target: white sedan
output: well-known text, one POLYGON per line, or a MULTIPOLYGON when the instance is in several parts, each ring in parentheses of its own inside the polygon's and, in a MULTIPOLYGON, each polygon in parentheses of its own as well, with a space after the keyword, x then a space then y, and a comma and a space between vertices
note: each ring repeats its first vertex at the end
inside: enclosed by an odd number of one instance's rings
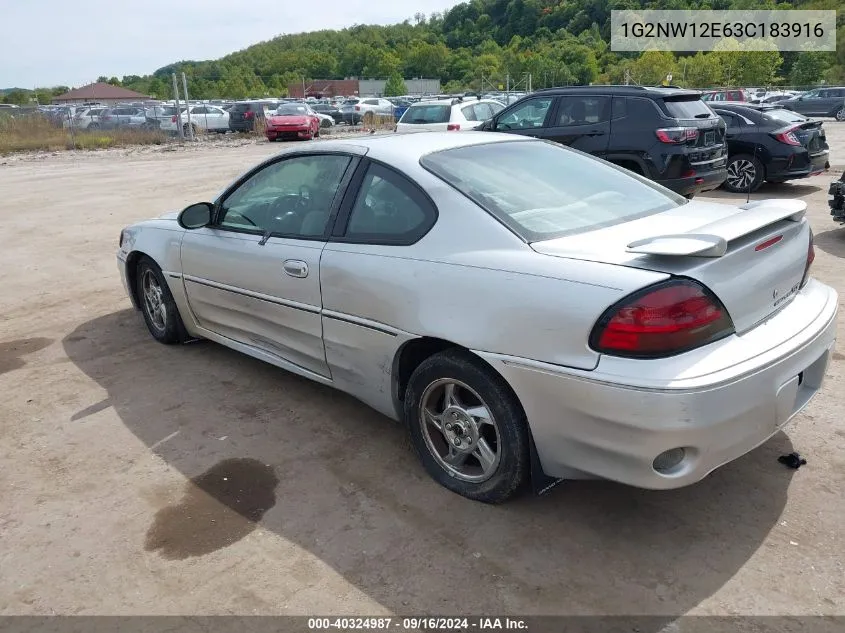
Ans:
MULTIPOLYGON (((189 130, 189 125, 193 127, 194 132, 211 132, 224 133, 229 131, 229 113, 221 108, 209 105, 199 104, 190 107, 190 120, 187 109, 183 108, 181 112, 181 124, 186 135, 189 130)), ((179 118, 174 114, 170 119, 166 119, 161 122, 161 128, 165 132, 178 133, 179 118)))

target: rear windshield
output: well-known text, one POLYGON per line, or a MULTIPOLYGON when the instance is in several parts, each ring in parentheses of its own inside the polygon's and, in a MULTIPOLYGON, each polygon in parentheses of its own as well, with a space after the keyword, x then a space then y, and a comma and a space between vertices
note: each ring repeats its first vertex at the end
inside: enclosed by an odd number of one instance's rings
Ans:
POLYGON ((424 156, 420 161, 421 165, 460 191, 500 220, 529 243, 606 227, 664 211, 687 203, 686 199, 628 171, 550 142, 516 141, 489 143, 446 150, 424 156))
POLYGON ((809 120, 808 118, 800 114, 784 109, 765 110, 763 114, 765 118, 779 122, 793 123, 802 122, 809 120))
POLYGON ((400 119, 400 123, 411 124, 420 124, 441 123, 448 122, 450 118, 451 108, 449 105, 428 104, 412 105, 406 111, 400 119))
POLYGON ((667 98, 663 100, 668 113, 673 117, 681 119, 707 118, 716 116, 708 106, 698 96, 677 98, 667 98))

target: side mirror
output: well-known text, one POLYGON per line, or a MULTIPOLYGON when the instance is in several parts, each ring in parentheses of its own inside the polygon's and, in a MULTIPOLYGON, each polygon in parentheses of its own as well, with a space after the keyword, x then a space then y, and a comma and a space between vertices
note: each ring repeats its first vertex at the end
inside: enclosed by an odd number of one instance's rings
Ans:
POLYGON ((187 229, 195 229, 202 228, 210 224, 212 219, 213 205, 207 202, 201 202, 189 206, 182 210, 178 217, 178 222, 181 227, 187 229))

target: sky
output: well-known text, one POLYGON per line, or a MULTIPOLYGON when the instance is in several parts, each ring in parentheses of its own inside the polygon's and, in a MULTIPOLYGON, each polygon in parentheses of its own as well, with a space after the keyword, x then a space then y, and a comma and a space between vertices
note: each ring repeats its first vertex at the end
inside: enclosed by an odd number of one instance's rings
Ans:
POLYGON ((393 24, 412 17, 417 12, 428 14, 456 5, 460 0, 415 0, 411 3, 394 0, 145 0, 127 2, 116 0, 0 0, 0 88, 29 88, 61 85, 78 86, 93 82, 100 76, 144 75, 175 61, 214 59, 282 34, 327 29, 338 29, 358 24, 393 24))

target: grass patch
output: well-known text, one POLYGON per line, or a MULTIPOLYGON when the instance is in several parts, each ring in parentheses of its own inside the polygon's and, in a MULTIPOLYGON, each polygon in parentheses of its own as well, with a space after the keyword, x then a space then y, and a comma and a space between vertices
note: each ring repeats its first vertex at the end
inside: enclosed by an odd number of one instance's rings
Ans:
POLYGON ((56 151, 72 149, 90 150, 135 145, 158 145, 167 142, 167 136, 159 130, 121 129, 107 131, 101 130, 74 130, 73 136, 70 130, 58 127, 42 116, 30 116, 18 117, 0 116, 0 155, 17 152, 34 151, 56 151))

